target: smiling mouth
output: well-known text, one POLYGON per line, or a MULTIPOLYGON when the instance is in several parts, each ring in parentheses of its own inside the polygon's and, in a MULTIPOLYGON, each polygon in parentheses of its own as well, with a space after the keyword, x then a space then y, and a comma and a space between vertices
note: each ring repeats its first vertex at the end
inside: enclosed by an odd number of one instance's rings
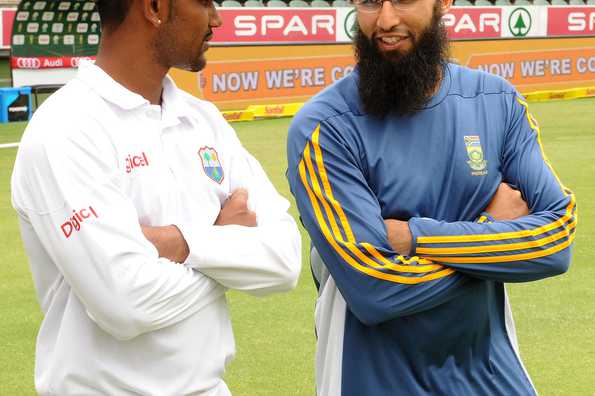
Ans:
POLYGON ((390 45, 395 45, 408 38, 407 36, 384 36, 377 39, 380 41, 385 44, 390 45))

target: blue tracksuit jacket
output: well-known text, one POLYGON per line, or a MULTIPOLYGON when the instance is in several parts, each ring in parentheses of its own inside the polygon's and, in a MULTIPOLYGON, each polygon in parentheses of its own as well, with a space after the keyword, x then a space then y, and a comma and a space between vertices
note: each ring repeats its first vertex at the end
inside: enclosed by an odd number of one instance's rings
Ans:
POLYGON ((288 137, 288 179, 304 224, 312 239, 312 268, 320 287, 316 310, 317 348, 317 391, 320 396, 339 395, 369 396, 398 395, 535 395, 535 390, 519 358, 513 324, 503 283, 532 281, 566 272, 577 221, 575 198, 559 181, 541 150, 538 124, 529 112, 526 102, 504 79, 448 63, 440 89, 422 111, 409 116, 391 116, 381 119, 364 114, 357 92, 358 69, 311 99, 293 120, 288 137), (503 180, 519 189, 532 214, 513 221, 494 221, 482 212, 503 180), (403 257, 390 248, 383 219, 407 220, 415 242, 410 254, 403 257))

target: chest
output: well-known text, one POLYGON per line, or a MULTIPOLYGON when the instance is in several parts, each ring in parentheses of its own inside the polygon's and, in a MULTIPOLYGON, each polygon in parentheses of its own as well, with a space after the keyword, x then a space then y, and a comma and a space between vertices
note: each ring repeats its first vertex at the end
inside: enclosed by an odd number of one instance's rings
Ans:
POLYGON ((141 224, 152 225, 163 225, 181 221, 190 221, 212 225, 230 191, 229 174, 229 154, 224 142, 208 127, 183 123, 165 128, 158 122, 142 121, 125 123, 117 146, 119 174, 121 190, 134 204, 141 224))
POLYGON ((411 217, 428 217, 446 221, 465 220, 470 221, 475 219, 487 205, 493 193, 502 179, 501 168, 501 157, 505 123, 487 116, 470 113, 436 111, 429 117, 408 119, 386 125, 373 131, 374 137, 364 142, 366 176, 369 184, 376 195, 385 218, 407 219, 411 217))

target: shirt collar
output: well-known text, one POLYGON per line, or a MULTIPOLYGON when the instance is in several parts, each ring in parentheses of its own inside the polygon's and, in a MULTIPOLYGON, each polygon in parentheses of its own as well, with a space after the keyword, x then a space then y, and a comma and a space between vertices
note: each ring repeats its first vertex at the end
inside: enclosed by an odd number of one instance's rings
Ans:
MULTIPOLYGON (((104 99, 125 110, 130 110, 144 106, 150 105, 149 101, 140 95, 131 91, 116 81, 102 69, 89 61, 81 61, 77 77, 99 94, 104 99)), ((167 75, 163 78, 162 107, 162 111, 168 117, 175 117, 180 118, 189 116, 189 110, 188 106, 171 77, 167 75)))

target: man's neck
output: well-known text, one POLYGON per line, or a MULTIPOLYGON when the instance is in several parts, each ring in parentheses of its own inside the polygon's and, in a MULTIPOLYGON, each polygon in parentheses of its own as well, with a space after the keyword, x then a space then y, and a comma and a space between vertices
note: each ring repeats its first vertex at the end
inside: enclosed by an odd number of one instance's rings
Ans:
POLYGON ((102 69, 116 81, 131 91, 142 96, 152 104, 161 105, 162 82, 168 70, 164 67, 158 65, 152 57, 152 53, 149 46, 138 42, 134 45, 124 44, 121 43, 134 43, 134 41, 121 36, 118 32, 114 32, 108 37, 102 39, 101 45, 97 56, 96 65, 102 69))
POLYGON ((435 86, 432 91, 428 96, 428 98, 432 98, 434 96, 439 92, 444 76, 444 67, 445 66, 441 65, 437 67, 437 73, 439 76, 438 80, 435 86))

